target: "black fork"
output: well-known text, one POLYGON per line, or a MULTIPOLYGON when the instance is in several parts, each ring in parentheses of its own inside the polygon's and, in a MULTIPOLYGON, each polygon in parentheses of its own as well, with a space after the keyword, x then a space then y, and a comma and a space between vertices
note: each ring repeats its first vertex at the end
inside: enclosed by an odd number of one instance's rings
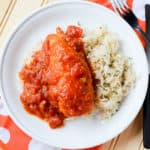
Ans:
POLYGON ((140 33, 146 41, 146 42, 150 42, 150 39, 147 35, 140 27, 138 23, 138 19, 137 18, 130 8, 129 7, 125 1, 119 0, 111 0, 112 5, 116 13, 118 14, 127 21, 129 25, 140 33))

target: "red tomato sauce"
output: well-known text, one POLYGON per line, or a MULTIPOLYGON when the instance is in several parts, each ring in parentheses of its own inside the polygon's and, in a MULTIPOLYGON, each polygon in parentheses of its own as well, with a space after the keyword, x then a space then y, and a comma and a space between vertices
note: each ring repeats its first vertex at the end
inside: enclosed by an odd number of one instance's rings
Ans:
POLYGON ((56 34, 52 34, 48 35, 43 44, 41 50, 37 51, 32 55, 32 59, 30 63, 24 65, 19 74, 20 78, 23 83, 23 90, 20 96, 21 101, 26 111, 48 122, 51 128, 58 128, 64 124, 64 119, 70 117, 80 116, 89 113, 93 110, 94 100, 94 93, 93 84, 91 73, 87 62, 84 53, 84 44, 82 40, 82 29, 78 27, 74 26, 69 26, 65 33, 59 26, 56 30, 56 34))

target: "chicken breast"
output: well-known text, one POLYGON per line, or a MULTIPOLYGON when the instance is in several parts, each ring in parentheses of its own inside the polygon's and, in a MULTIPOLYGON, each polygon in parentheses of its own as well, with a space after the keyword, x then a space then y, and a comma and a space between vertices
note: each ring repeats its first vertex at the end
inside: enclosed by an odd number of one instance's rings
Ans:
POLYGON ((58 33, 49 35, 44 43, 43 47, 43 51, 44 50, 49 52, 50 61, 49 68, 46 81, 47 79, 49 82, 49 95, 52 97, 50 101, 51 105, 58 108, 60 112, 62 112, 63 113, 65 117, 69 117, 78 116, 89 113, 92 111, 94 102, 94 91, 93 89, 91 73, 86 59, 84 55, 83 42, 81 38, 82 34, 82 30, 80 28, 73 26, 69 26, 65 34, 60 28, 57 28, 57 32, 58 33))

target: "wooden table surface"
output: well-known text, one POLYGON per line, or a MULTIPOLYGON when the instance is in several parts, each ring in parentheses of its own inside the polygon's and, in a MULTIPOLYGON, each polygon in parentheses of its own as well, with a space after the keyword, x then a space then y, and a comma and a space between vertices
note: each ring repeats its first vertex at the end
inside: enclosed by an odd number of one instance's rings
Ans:
MULTIPOLYGON (((12 30, 21 20, 29 14, 35 9, 42 6, 49 4, 47 3, 51 3, 55 0, 0 0, 0 49, 2 49, 6 38, 12 30)), ((142 125, 142 110, 137 117, 131 125, 122 133, 117 137, 108 142, 103 146, 102 150, 144 150, 143 145, 142 125)))

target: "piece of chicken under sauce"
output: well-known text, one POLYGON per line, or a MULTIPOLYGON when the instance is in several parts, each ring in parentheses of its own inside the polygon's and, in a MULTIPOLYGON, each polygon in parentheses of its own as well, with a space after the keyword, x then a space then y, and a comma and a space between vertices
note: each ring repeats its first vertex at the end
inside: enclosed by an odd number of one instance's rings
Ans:
POLYGON ((62 126, 65 118, 79 116, 92 112, 94 104, 94 88, 93 88, 91 72, 84 54, 84 47, 82 39, 82 29, 78 27, 74 26, 69 26, 65 34, 62 29, 58 27, 56 30, 56 34, 49 34, 44 42, 41 50, 34 53, 32 57, 32 61, 28 64, 23 67, 20 73, 20 77, 23 82, 23 91, 20 97, 25 109, 29 112, 47 121, 51 128, 56 128, 62 126))

